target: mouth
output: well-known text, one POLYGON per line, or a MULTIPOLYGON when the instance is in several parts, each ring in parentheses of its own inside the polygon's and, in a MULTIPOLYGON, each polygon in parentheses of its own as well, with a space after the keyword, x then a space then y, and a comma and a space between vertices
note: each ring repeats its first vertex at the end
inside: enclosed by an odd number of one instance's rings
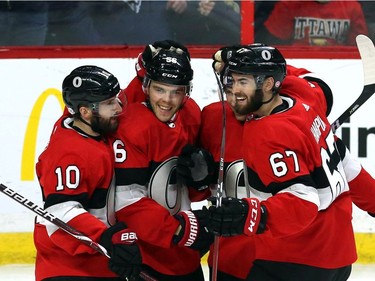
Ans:
POLYGON ((155 114, 158 119, 163 122, 166 122, 171 119, 174 113, 174 109, 172 106, 162 105, 157 105, 155 108, 155 114))
POLYGON ((236 95, 235 97, 236 101, 242 101, 246 99, 246 96, 241 95, 241 96, 236 95))
POLYGON ((235 99, 235 103, 238 104, 242 104, 246 102, 246 97, 242 96, 236 96, 235 99))
POLYGON ((172 109, 172 107, 168 106, 158 105, 158 108, 163 112, 169 113, 172 109))

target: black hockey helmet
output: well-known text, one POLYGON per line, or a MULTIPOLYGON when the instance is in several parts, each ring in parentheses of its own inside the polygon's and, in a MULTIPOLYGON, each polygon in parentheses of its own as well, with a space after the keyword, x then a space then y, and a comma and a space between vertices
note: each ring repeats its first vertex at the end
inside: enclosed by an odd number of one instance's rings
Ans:
POLYGON ((118 80, 114 75, 102 68, 95 66, 88 65, 84 66, 81 66, 73 70, 64 80, 62 86, 62 93, 64 102, 71 114, 74 114, 78 112, 80 106, 86 106, 91 104, 95 104, 113 97, 117 95, 120 91, 120 86, 118 80))
POLYGON ((179 49, 173 50, 160 49, 153 57, 146 67, 146 74, 143 85, 145 89, 148 87, 151 80, 167 84, 179 86, 186 86, 186 95, 189 95, 192 87, 193 71, 190 63, 190 59, 187 53, 179 49))
POLYGON ((278 90, 286 75, 286 62, 279 50, 273 47, 258 43, 245 45, 232 54, 227 63, 223 79, 224 83, 226 79, 229 81, 231 80, 224 76, 229 76, 233 73, 249 74, 254 76, 256 78, 257 88, 261 87, 265 78, 272 77, 275 79, 274 90, 278 90))

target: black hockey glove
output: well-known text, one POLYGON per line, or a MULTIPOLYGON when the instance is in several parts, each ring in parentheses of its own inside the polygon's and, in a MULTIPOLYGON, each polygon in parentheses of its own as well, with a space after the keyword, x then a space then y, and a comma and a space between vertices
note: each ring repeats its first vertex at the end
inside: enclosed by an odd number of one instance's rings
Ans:
POLYGON ((229 46, 220 48, 218 51, 216 51, 212 57, 214 61, 213 60, 212 66, 215 71, 215 72, 221 76, 223 75, 223 71, 225 67, 226 64, 233 54, 235 52, 243 46, 240 45, 232 45, 234 46, 229 46))
POLYGON ((155 41, 152 45, 156 48, 160 48, 168 50, 172 48, 178 49, 178 48, 185 52, 188 58, 190 59, 190 55, 188 50, 187 47, 180 43, 173 40, 165 40, 161 41, 155 41))
POLYGON ((181 228, 179 234, 174 236, 173 242, 180 246, 184 246, 189 247, 195 250, 199 250, 202 254, 207 252, 210 246, 213 242, 214 238, 213 234, 209 233, 206 228, 207 222, 207 213, 202 210, 196 210, 192 211, 182 211, 174 216, 180 222, 181 228))
POLYGON ((164 40, 162 41, 156 41, 152 44, 146 45, 145 50, 144 48, 143 52, 138 55, 137 61, 135 66, 138 78, 142 79, 141 80, 145 77, 147 65, 149 64, 159 48, 168 50, 172 48, 178 49, 178 48, 185 52, 189 59, 190 59, 190 55, 187 48, 183 45, 175 41, 171 40, 164 40))
POLYGON ((193 187, 198 190, 203 190, 207 188, 214 180, 213 180, 215 164, 214 160, 210 152, 202 148, 199 148, 189 144, 186 144, 183 148, 178 158, 177 163, 176 171, 177 175, 177 181, 189 187, 193 187))
POLYGON ((259 200, 255 198, 249 198, 239 199, 231 197, 222 198, 222 203, 220 207, 210 206, 207 210, 206 206, 202 209, 208 213, 207 229, 215 235, 224 236, 233 236, 243 234, 250 236, 256 234, 261 233, 265 230, 265 226, 267 217, 266 208, 260 204, 259 200))
POLYGON ((133 280, 137 280, 140 272, 142 261, 141 254, 138 245, 136 244, 137 240, 136 233, 127 228, 126 224, 119 222, 114 225, 106 230, 102 235, 100 240, 100 244, 106 248, 108 252, 111 257, 109 260, 109 268, 118 275, 122 278, 133 278, 133 280))

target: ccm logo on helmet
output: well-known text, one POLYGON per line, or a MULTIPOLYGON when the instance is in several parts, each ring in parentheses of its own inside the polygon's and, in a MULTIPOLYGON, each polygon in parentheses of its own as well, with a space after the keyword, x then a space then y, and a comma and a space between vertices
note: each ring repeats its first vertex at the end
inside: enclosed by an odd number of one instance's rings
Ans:
POLYGON ((250 199, 250 203, 253 207, 252 209, 251 207, 250 220, 248 230, 252 233, 254 233, 254 227, 256 224, 257 219, 258 215, 258 201, 254 199, 250 199))
POLYGON ((163 78, 164 77, 172 78, 176 78, 179 76, 172 74, 166 73, 162 73, 163 78))

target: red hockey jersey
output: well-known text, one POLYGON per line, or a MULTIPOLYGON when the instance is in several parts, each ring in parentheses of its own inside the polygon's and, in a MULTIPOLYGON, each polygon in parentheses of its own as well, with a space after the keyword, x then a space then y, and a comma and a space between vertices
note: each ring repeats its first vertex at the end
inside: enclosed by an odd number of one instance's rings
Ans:
MULTIPOLYGON (((253 259, 301 263, 319 267, 330 268, 350 264, 355 261, 356 257, 353 233, 350 222, 351 214, 351 204, 348 192, 344 192, 329 209, 317 213, 317 206, 313 203, 306 202, 284 191, 279 191, 280 195, 270 198, 270 228, 267 233, 250 237, 243 235, 225 238, 220 238, 220 251, 218 263, 218 270, 243 279, 248 275, 253 259), (283 206, 284 202, 295 201, 300 201, 292 205, 292 210, 288 210, 289 206, 283 206), (302 231, 300 236, 293 232, 293 227, 302 231), (294 221, 288 221, 291 215, 294 210, 294 221), (284 221, 288 226, 277 228, 284 225, 279 222, 284 221), (340 233, 340 241, 336 237, 337 233, 340 233), (296 212, 299 206, 303 211, 296 212), (232 264, 236 259, 236 267, 232 264), (276 198, 285 197, 271 202, 276 198), (341 247, 344 240, 345 247, 341 247)), ((227 132, 225 158, 226 167, 230 167, 242 158, 242 141, 249 143, 246 155, 255 161, 257 175, 253 174, 255 184, 260 190, 252 190, 251 195, 261 194, 261 187, 272 186, 276 195, 279 178, 285 171, 282 161, 291 161, 286 164, 294 164, 294 156, 291 148, 295 147, 298 137, 294 135, 283 136, 282 132, 273 128, 278 124, 278 120, 271 120, 269 125, 261 125, 257 132, 262 138, 257 145, 253 142, 258 136, 250 137, 246 135, 243 140, 239 138, 243 130, 241 123, 236 120, 230 108, 227 106, 227 132), (272 143, 280 138, 286 140, 285 149, 273 151, 272 143), (264 172, 269 169, 271 155, 279 156, 284 154, 284 158, 274 158, 274 170, 268 173, 264 172), (275 172, 278 177, 272 178, 267 175, 275 172), (270 159, 261 160, 266 155, 270 159), (262 176, 267 180, 260 180, 262 176), (263 151, 268 148, 268 152, 263 151)), ((295 77, 301 75, 310 74, 306 69, 298 69, 288 66, 288 74, 282 85, 281 93, 296 98, 304 98, 303 102, 289 99, 292 106, 287 112, 275 114, 275 118, 294 110, 295 102, 299 108, 299 112, 290 113, 292 117, 296 116, 296 120, 285 125, 290 133, 290 126, 297 124, 299 116, 305 118, 300 126, 307 120, 305 112, 318 112, 326 127, 325 135, 329 134, 329 125, 324 117, 327 107, 323 92, 316 83, 295 77)), ((222 112, 220 104, 216 103, 203 108, 200 143, 214 154, 215 161, 219 161, 220 145, 220 137, 216 137, 221 131, 221 122, 212 122, 215 115, 218 121, 222 112)), ((242 170, 226 168, 225 174, 227 189, 231 190, 230 195, 240 197, 250 192, 246 187, 244 192, 237 192, 244 189, 242 170)), ((317 164, 306 162, 310 164, 305 164, 299 167, 307 175, 309 170, 317 164)), ((305 148, 303 155, 308 147, 307 137, 303 136, 303 143, 299 142, 301 148, 305 148)), ((293 179, 298 176, 290 176, 290 181, 286 181, 286 185, 293 185, 293 179)), ((212 265, 212 258, 210 254, 208 263, 212 265)), ((316 143, 316 137, 309 139, 316 143)), ((315 163, 319 163, 319 159, 315 159, 315 163)))
POLYGON ((174 275, 184 275, 194 272, 200 265, 200 257, 199 252, 185 247, 179 247, 173 244, 172 240, 179 223, 173 216, 177 211, 190 209, 190 198, 186 187, 177 186, 176 180, 175 169, 177 158, 184 146, 189 143, 194 144, 197 138, 200 124, 200 110, 198 106, 192 99, 188 99, 170 123, 160 122, 145 103, 132 103, 127 106, 126 113, 120 121, 119 129, 113 137, 112 142, 115 154, 116 186, 116 215, 118 220, 123 221, 137 233, 139 245, 141 250, 143 263, 163 274, 174 275))
POLYGON ((141 79, 137 76, 133 78, 133 79, 123 91, 122 89, 122 92, 126 97, 128 103, 144 102, 146 99, 146 95, 143 91, 142 87, 142 83, 141 79))
POLYGON ((245 180, 248 180, 252 197, 259 198, 267 209, 269 214, 265 233, 258 235, 260 240, 255 243, 257 259, 299 263, 325 268, 338 268, 353 263, 356 259, 354 235, 351 223, 351 200, 348 190, 348 186, 340 159, 334 144, 334 137, 330 129, 330 125, 324 115, 319 114, 309 104, 297 99, 282 97, 287 106, 284 110, 265 117, 254 119, 245 124, 243 136, 243 155, 246 166, 245 171, 245 180), (318 258, 317 249, 324 249, 324 254, 318 258), (340 235, 340 243, 336 245, 338 232, 340 235), (347 248, 339 247, 341 243, 345 244, 347 248))
MULTIPOLYGON (((98 241, 103 231, 107 229, 108 225, 114 222, 114 204, 108 204, 111 200, 110 189, 113 184, 114 171, 113 152, 108 142, 100 138, 92 138, 83 133, 77 131, 71 127, 72 118, 64 116, 55 123, 48 146, 40 156, 36 165, 36 171, 42 190, 45 209, 73 227, 90 237, 93 241, 98 241)), ((114 273, 108 269, 108 259, 91 248, 87 246, 43 218, 37 217, 34 232, 34 241, 37 252, 36 261, 36 280, 52 277, 72 276, 91 277, 117 277, 114 273)))

